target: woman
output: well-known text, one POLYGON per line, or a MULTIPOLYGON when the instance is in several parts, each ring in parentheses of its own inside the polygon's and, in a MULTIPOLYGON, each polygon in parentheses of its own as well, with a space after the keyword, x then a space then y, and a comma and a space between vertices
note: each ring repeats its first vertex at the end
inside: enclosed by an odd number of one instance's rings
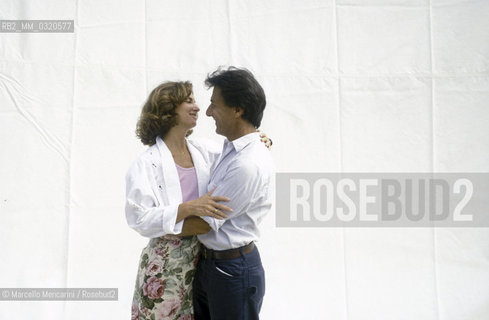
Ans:
MULTIPOLYGON (((230 200, 226 197, 212 196, 212 192, 207 192, 211 164, 218 158, 220 150, 208 143, 201 143, 185 139, 196 124, 199 108, 195 103, 190 82, 165 82, 152 91, 143 107, 136 132, 143 144, 150 146, 131 166, 126 175, 126 218, 129 225, 143 236, 151 238, 141 254, 132 306, 132 319, 193 319, 192 298, 192 282, 199 251, 198 241, 195 235, 208 232, 210 228, 199 216, 209 216, 223 220, 231 209, 222 203, 230 200)), ((267 146, 269 142, 265 136, 264 142, 267 146)))

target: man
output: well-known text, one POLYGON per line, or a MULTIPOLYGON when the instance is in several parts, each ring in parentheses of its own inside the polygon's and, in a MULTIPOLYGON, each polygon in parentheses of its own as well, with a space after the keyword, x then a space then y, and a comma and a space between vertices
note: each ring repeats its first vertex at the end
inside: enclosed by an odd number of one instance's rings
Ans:
POLYGON ((222 220, 206 217, 202 217, 211 227, 210 232, 197 236, 203 245, 194 280, 194 305, 195 319, 258 319, 265 291, 265 283, 264 272, 255 242, 259 237, 258 225, 271 206, 270 187, 274 174, 274 166, 269 152, 263 144, 256 130, 260 125, 266 103, 264 91, 252 74, 247 70, 231 67, 226 70, 217 70, 206 79, 206 85, 213 88, 211 103, 206 112, 207 116, 213 117, 216 123, 216 133, 226 137, 221 156, 212 169, 208 190, 215 190, 213 195, 226 196, 232 200, 226 204, 234 211, 225 213, 229 216, 222 220))

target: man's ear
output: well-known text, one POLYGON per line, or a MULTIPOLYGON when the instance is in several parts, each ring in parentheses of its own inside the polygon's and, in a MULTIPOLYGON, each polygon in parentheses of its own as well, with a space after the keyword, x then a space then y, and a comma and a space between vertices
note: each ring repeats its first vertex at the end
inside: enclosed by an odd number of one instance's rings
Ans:
POLYGON ((239 107, 234 107, 235 111, 235 117, 238 118, 242 116, 244 112, 243 108, 239 107))

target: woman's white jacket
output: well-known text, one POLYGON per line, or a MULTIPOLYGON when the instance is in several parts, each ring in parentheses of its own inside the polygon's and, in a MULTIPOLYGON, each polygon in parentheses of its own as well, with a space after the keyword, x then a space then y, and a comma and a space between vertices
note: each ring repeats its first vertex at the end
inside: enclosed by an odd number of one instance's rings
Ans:
MULTIPOLYGON (((126 175, 126 197, 125 212, 128 225, 143 236, 152 238, 170 234, 177 234, 182 231, 183 221, 176 223, 178 207, 182 202, 182 195, 179 177, 171 152, 161 138, 157 137, 156 144, 150 147, 133 162, 126 175)), ((186 140, 196 171, 198 181, 199 197, 207 192, 210 170, 213 163, 221 152, 219 146, 211 141, 197 140, 186 140)))

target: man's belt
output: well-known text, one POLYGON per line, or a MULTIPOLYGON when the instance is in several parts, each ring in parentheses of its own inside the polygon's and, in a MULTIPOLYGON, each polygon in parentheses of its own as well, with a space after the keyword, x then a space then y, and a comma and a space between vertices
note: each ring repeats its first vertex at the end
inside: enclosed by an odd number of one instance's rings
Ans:
POLYGON ((205 259, 214 259, 219 260, 232 259, 237 258, 241 256, 241 248, 245 255, 251 252, 255 247, 254 242, 252 242, 247 245, 238 248, 226 250, 221 251, 209 249, 202 245, 201 248, 201 256, 205 259))

